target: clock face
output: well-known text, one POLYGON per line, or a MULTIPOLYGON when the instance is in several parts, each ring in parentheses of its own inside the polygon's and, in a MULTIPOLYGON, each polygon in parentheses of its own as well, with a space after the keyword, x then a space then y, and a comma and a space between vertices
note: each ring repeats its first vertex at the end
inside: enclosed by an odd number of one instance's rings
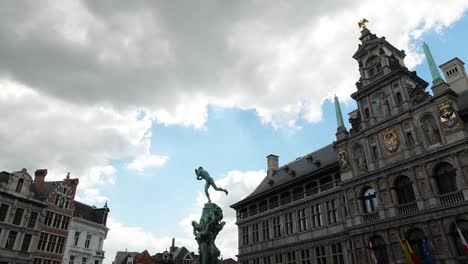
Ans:
POLYGON ((346 168, 349 164, 349 160, 347 152, 343 150, 340 150, 338 153, 338 160, 340 165, 343 169, 346 168))

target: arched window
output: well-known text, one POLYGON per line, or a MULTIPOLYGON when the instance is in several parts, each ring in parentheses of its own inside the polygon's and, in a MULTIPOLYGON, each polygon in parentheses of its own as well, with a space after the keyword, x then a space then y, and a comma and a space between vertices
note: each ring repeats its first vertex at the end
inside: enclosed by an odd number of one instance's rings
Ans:
POLYGON ((364 211, 365 213, 369 213, 377 211, 378 207, 378 206, 375 188, 369 187, 363 192, 363 205, 364 211))
POLYGON ((395 184, 395 189, 397 194, 398 202, 399 204, 403 204, 410 203, 415 201, 415 196, 411 180, 406 176, 400 176, 397 180, 395 184))
POLYGON ((24 179, 22 178, 21 177, 18 181, 16 188, 16 192, 20 193, 22 189, 24 183, 24 179))
POLYGON ((466 241, 468 238, 468 221, 464 220, 457 220, 456 223, 452 224, 451 233, 452 236, 454 240, 458 253, 459 256, 465 256, 464 246, 457 229, 457 225, 460 230, 466 241))
POLYGON ((382 264, 387 264, 389 263, 388 259, 388 255, 386 246, 385 242, 383 238, 377 235, 375 235, 372 239, 372 243, 374 250, 374 254, 377 259, 377 263, 382 264))
POLYGON ((440 164, 435 168, 435 176, 437 184, 439 191, 440 194, 444 194, 452 192, 457 191, 456 178, 456 169, 450 164, 445 162, 440 164))
POLYGON ((419 229, 415 228, 408 231, 407 236, 408 243, 409 243, 412 249, 416 255, 420 260, 424 260, 424 249, 423 244, 426 237, 422 231, 419 229))

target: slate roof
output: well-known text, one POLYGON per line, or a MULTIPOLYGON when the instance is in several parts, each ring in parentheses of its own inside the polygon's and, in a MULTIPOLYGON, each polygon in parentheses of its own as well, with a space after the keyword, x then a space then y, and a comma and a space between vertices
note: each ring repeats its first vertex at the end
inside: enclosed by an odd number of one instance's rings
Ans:
POLYGON ((113 263, 116 264, 127 264, 127 258, 130 257, 134 257, 139 253, 137 252, 128 252, 118 251, 116 254, 116 255, 115 259, 113 263))
POLYGON ((51 192, 55 190, 55 187, 62 181, 45 181, 44 184, 44 193, 43 191, 44 197, 48 197, 48 196, 51 192))
POLYGON ((74 201, 75 208, 73 217, 79 217, 98 224, 103 224, 102 222, 104 218, 104 214, 105 210, 104 208, 96 208, 77 201, 74 201))
POLYGON ((5 171, 1 171, 3 172, 0 172, 0 182, 8 182, 9 179, 11 174, 5 171))
POLYGON ((276 189, 292 181, 310 174, 319 171, 323 168, 333 164, 338 164, 337 155, 332 143, 315 151, 293 161, 281 167, 270 177, 266 176, 252 193, 244 199, 230 206, 234 208, 248 200, 250 200, 268 191, 276 189))

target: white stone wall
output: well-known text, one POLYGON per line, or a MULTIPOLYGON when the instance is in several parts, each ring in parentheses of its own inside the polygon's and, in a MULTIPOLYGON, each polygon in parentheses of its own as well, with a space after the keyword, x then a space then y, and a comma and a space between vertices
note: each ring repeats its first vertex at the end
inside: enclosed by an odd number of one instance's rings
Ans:
POLYGON ((74 256, 74 264, 81 264, 83 257, 87 259, 87 264, 102 264, 104 257, 103 245, 107 235, 108 228, 101 224, 99 224, 77 217, 73 217, 71 221, 69 232, 65 248, 63 262, 65 264, 70 264, 70 256, 74 256), (89 248, 85 248, 86 237, 89 233, 91 237, 89 248), (74 244, 76 231, 80 232, 80 236, 76 247, 74 244), (103 241, 100 243, 100 238, 103 241))

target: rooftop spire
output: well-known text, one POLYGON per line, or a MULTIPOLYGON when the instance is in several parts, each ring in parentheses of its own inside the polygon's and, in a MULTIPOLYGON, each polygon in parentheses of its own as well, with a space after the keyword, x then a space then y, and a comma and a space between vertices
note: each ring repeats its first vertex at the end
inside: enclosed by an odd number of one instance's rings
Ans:
POLYGON ((442 79, 439 72, 437 67, 430 50, 429 47, 426 42, 423 42, 423 47, 426 58, 429 65, 431 74, 434 82, 441 80, 443 80, 442 79))
POLYGON ((334 97, 335 108, 337 123, 337 128, 344 127, 344 124, 341 109, 339 101, 336 95, 334 97))

